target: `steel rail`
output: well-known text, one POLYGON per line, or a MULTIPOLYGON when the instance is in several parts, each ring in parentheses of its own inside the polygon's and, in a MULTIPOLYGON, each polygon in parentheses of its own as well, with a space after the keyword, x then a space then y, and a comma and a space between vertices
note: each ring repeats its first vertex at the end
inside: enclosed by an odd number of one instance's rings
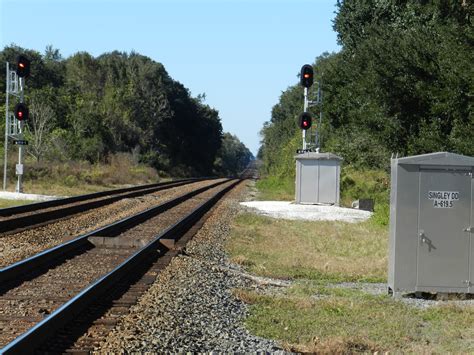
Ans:
POLYGON ((148 184, 124 188, 114 189, 92 193, 64 198, 60 198, 55 200, 45 201, 18 206, 3 208, 0 209, 0 216, 5 217, 18 214, 35 211, 40 209, 44 209, 63 205, 97 198, 117 194, 129 192, 138 190, 160 186, 164 186, 175 183, 187 181, 191 182, 201 180, 198 178, 191 178, 187 179, 182 179, 159 183, 148 184))
MULTIPOLYGON (((158 191, 180 186, 194 182, 199 180, 195 179, 189 180, 188 179, 179 181, 156 184, 154 186, 140 187, 133 187, 131 191, 126 192, 99 200, 86 202, 59 209, 51 210, 28 215, 24 215, 1 221, 0 222, 0 233, 5 232, 9 232, 19 230, 24 230, 34 226, 46 224, 69 216, 75 214, 116 202, 125 198, 131 198, 158 191)), ((73 197, 70 199, 81 198, 84 196, 90 196, 90 194, 73 197)), ((65 201, 64 200, 46 201, 48 202, 65 201)), ((68 201, 66 204, 75 202, 68 201)), ((27 207, 28 205, 23 206, 17 206, 20 207, 27 207)), ((56 207, 61 204, 54 206, 56 207)), ((101 194, 105 192, 100 192, 101 194)))
MULTIPOLYGON (((198 189, 182 195, 172 200, 162 203, 158 205, 95 230, 87 233, 67 242, 46 250, 26 259, 20 261, 1 269, 0 270, 0 285, 4 285, 11 280, 17 283, 21 280, 22 275, 39 269, 44 264, 50 263, 67 254, 88 244, 88 238, 93 236, 108 237, 112 237, 143 222, 144 221, 157 215, 207 190, 229 181, 230 180, 224 180, 198 189)), ((0 292, 2 292, 5 286, 0 286, 0 292)))
POLYGON ((148 244, 135 253, 114 269, 83 290, 76 296, 59 308, 46 318, 8 344, 2 349, 0 349, 0 353, 5 355, 34 353, 35 349, 39 347, 45 340, 72 320, 78 315, 90 304, 96 299, 106 292, 118 281, 124 278, 143 262, 151 253, 161 249, 164 250, 160 239, 178 239, 180 235, 184 234, 197 221, 216 204, 218 200, 239 183, 242 180, 237 180, 216 194, 196 208, 190 213, 168 228, 159 234, 148 244))

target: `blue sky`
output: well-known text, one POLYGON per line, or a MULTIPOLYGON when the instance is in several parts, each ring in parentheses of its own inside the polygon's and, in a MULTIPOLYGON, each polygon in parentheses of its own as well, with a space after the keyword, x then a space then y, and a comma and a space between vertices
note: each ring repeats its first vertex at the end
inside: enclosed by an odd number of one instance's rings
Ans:
POLYGON ((0 44, 2 48, 12 43, 42 52, 50 44, 66 57, 79 51, 86 51, 95 56, 115 50, 129 52, 133 50, 163 64, 170 75, 190 89, 193 96, 206 92, 206 103, 219 111, 224 130, 238 136, 253 153, 257 153, 260 139, 259 132, 264 122, 269 120, 272 107, 277 103, 282 91, 297 82, 297 75, 303 63, 314 63, 315 58, 324 52, 338 51, 337 36, 332 29, 336 0, 125 0, 0 0, 0 44))

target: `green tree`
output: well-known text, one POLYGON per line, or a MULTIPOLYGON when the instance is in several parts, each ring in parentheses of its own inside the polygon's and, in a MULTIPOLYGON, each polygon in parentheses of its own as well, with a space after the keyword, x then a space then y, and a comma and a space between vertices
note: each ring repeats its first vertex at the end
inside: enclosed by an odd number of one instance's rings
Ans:
POLYGON ((222 145, 218 153, 215 164, 215 170, 218 175, 236 176, 246 168, 250 161, 254 159, 253 155, 249 150, 236 136, 226 132, 223 136, 222 145))
MULTIPOLYGON (((322 110, 323 120, 321 129, 323 149, 342 155, 346 164, 357 167, 388 168, 392 152, 405 155, 447 150, 463 154, 474 155, 474 121, 472 105, 474 74, 474 68, 470 63, 474 62, 474 29, 472 25, 473 5, 471 1, 440 0, 430 1, 340 0, 338 4, 338 10, 334 23, 342 49, 339 53, 325 54, 317 58, 314 64, 316 80, 322 82, 324 103, 315 110, 322 110)), ((292 152, 291 148, 297 146, 299 131, 294 123, 295 117, 301 113, 301 88, 293 86, 283 93, 278 104, 274 107, 270 121, 266 122, 262 130, 262 146, 260 152, 267 172, 283 176, 294 175, 292 152)))

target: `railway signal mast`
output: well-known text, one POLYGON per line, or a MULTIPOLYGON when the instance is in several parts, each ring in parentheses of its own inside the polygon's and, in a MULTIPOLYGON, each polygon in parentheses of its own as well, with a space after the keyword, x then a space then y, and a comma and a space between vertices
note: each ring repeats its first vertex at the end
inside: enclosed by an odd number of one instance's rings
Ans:
POLYGON ((321 93, 321 85, 318 81, 317 101, 308 101, 308 94, 309 88, 313 85, 314 77, 313 67, 307 63, 301 68, 300 83, 304 89, 304 111, 299 117, 298 122, 298 126, 302 129, 303 149, 297 149, 295 157, 296 163, 295 196, 295 200, 297 204, 324 204, 339 205, 340 173, 341 157, 329 152, 323 153, 320 152, 321 138, 320 131, 322 115, 321 107, 319 107, 319 122, 315 128, 315 137, 314 142, 310 139, 308 144, 306 140, 306 131, 312 127, 312 118, 307 109, 313 105, 320 105, 322 100, 321 93))
POLYGON ((304 89, 304 104, 303 113, 299 116, 298 123, 299 126, 302 130, 302 141, 303 139, 302 152, 306 151, 312 146, 316 146, 316 151, 319 152, 320 148, 320 144, 319 129, 321 121, 321 111, 319 117, 319 123, 316 127, 315 144, 316 145, 312 145, 311 141, 308 145, 306 138, 306 131, 311 128, 312 124, 312 117, 308 110, 309 106, 320 104, 321 102, 321 98, 320 83, 318 83, 318 92, 316 101, 308 101, 308 94, 309 88, 313 85, 314 79, 314 73, 313 68, 310 64, 306 64, 302 66, 300 76, 300 83, 304 89))
POLYGON ((19 145, 18 160, 18 164, 16 164, 16 173, 18 177, 15 192, 23 192, 22 182, 23 168, 22 160, 23 158, 23 146, 28 144, 23 135, 23 122, 29 118, 29 111, 27 106, 24 102, 24 83, 25 79, 30 73, 30 61, 25 55, 19 55, 17 59, 16 70, 10 70, 10 63, 6 63, 6 112, 4 156, 4 165, 3 190, 6 190, 7 182, 7 174, 8 146, 9 138, 13 139, 13 144, 19 145), (12 114, 9 110, 10 96, 17 97, 19 101, 15 106, 12 114))

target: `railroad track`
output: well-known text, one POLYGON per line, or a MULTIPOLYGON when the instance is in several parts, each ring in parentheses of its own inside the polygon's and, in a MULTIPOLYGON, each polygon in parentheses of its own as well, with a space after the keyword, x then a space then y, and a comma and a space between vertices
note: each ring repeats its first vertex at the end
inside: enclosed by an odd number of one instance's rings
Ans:
POLYGON ((254 179, 254 180, 258 179, 258 171, 259 167, 261 164, 261 162, 256 160, 252 160, 248 165, 240 174, 239 177, 242 179, 254 179))
POLYGON ((180 237, 193 234, 190 228, 206 214, 219 199, 241 180, 225 179, 210 184, 127 218, 103 227, 0 270, 0 352, 7 354, 41 351, 63 352, 69 348, 73 351, 90 351, 101 336, 105 336, 116 320, 116 310, 124 311, 124 305, 133 303, 139 293, 152 283, 157 274, 179 251, 180 237), (97 336, 79 344, 74 344, 91 322, 95 322, 97 336), (104 313, 109 316, 98 320, 104 313))
POLYGON ((14 233, 0 233, 0 268, 7 266, 65 242, 93 230, 150 208, 158 204, 205 185, 218 180, 212 179, 194 181, 177 185, 171 184, 160 190, 134 197, 125 197, 115 202, 63 218, 43 224, 36 225, 14 233))
POLYGON ((89 210, 107 205, 126 198, 131 198, 141 196, 162 190, 184 185, 203 179, 184 179, 182 180, 151 184, 111 190, 55 200, 42 202, 7 208, 0 209, 0 233, 14 233, 50 223, 89 210))

